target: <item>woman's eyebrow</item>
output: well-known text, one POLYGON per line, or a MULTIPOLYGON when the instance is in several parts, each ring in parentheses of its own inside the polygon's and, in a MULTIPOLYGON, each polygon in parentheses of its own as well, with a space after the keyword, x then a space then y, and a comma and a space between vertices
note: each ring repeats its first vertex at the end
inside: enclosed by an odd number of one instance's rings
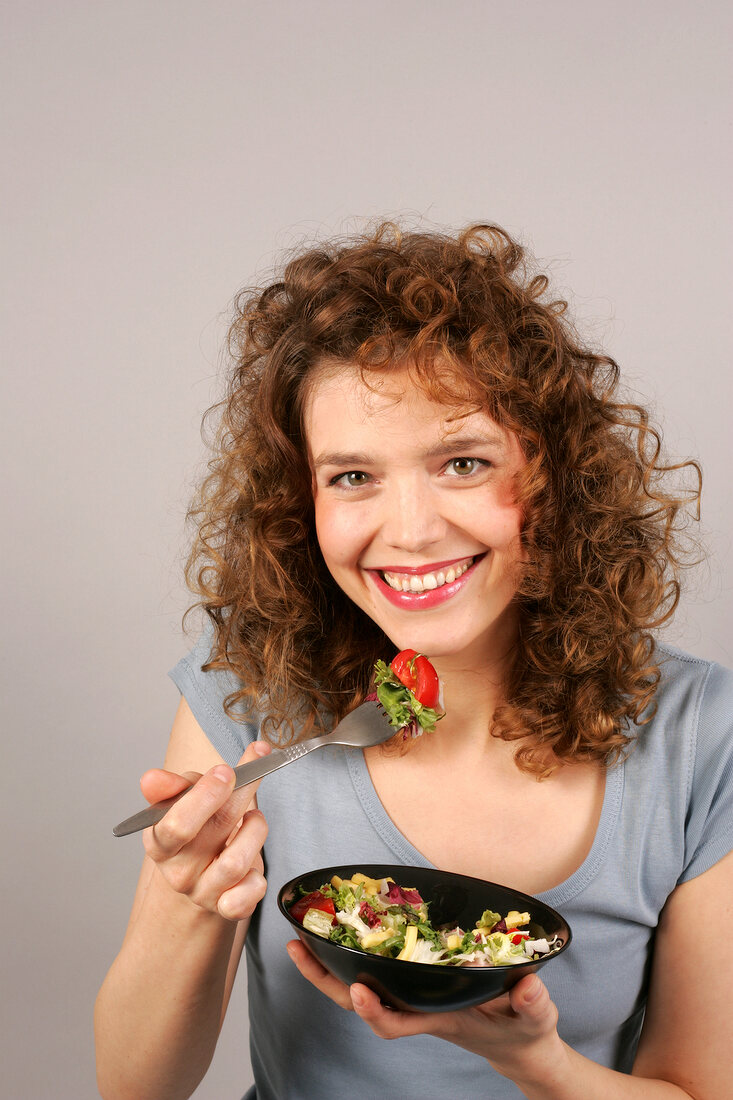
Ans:
POLYGON ((357 467, 371 464, 375 459, 363 453, 343 452, 328 452, 315 457, 313 461, 314 468, 318 469, 324 466, 336 466, 357 467))
POLYGON ((459 452, 467 455, 473 448, 487 445, 503 447, 506 441, 498 434, 483 434, 479 435, 448 435, 437 444, 427 449, 424 453, 425 458, 439 457, 446 454, 455 454, 459 452))
MULTIPOLYGON (((454 436, 449 435, 439 442, 422 452, 422 457, 427 458, 441 457, 445 455, 461 453, 468 454, 474 447, 486 445, 504 447, 504 440, 497 434, 454 436)), ((362 452, 339 452, 326 452, 315 457, 312 464, 316 470, 326 466, 348 467, 353 468, 370 465, 375 462, 375 457, 362 452)))

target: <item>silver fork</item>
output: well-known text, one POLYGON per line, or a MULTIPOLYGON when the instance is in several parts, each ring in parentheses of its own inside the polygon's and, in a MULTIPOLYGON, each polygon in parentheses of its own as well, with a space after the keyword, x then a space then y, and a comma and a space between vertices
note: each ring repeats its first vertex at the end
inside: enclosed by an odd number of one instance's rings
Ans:
MULTIPOLYGON (((265 757, 234 768, 235 777, 234 790, 253 782, 284 766, 298 760, 316 749, 330 745, 338 745, 361 748, 376 746, 390 739, 397 732, 389 724, 388 718, 377 702, 368 700, 344 717, 330 733, 281 749, 274 749, 265 757)), ((118 824, 113 830, 115 836, 124 836, 143 829, 160 821, 166 813, 190 788, 186 788, 183 792, 171 798, 151 805, 118 824)))

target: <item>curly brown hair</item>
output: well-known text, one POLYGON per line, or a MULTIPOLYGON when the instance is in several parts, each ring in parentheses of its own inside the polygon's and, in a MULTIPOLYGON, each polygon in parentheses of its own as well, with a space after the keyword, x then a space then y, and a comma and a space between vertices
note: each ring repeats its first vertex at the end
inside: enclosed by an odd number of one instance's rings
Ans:
POLYGON ((187 567, 187 581, 213 624, 212 658, 205 667, 231 670, 242 686, 224 701, 235 718, 252 706, 266 713, 264 728, 279 744, 327 728, 368 695, 373 662, 395 652, 387 636, 337 587, 322 559, 315 534, 312 483, 303 426, 304 400, 315 369, 324 362, 357 364, 366 378, 408 364, 432 397, 455 406, 480 408, 519 437, 526 461, 516 489, 524 518, 522 536, 527 561, 517 593, 519 637, 502 704, 494 715, 492 732, 506 741, 517 741, 517 766, 543 777, 559 762, 582 759, 610 763, 623 755, 633 738, 632 726, 649 721, 660 676, 653 631, 670 618, 679 599, 687 504, 699 501, 701 474, 697 462, 663 463, 660 437, 642 406, 619 399, 617 363, 584 347, 565 315, 566 302, 546 299, 548 279, 534 271, 524 249, 497 225, 473 225, 458 234, 406 230, 384 221, 362 235, 317 244, 289 258, 271 284, 239 293, 227 344, 232 361, 226 397, 207 414, 218 414, 214 457, 190 515, 198 529, 187 567), (685 491, 674 471, 692 470, 695 484, 685 491))

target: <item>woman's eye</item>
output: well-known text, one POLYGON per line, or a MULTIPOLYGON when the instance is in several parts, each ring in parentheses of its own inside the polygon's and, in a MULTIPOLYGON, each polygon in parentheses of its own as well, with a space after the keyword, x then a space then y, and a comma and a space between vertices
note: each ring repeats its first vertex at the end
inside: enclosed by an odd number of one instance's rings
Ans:
POLYGON ((463 477, 471 475, 475 473, 481 468, 487 465, 485 461, 480 459, 467 457, 458 457, 449 461, 446 468, 446 473, 449 475, 463 477))
POLYGON ((335 477, 330 480, 329 484, 333 486, 340 486, 350 488, 358 488, 367 484, 370 476, 362 471, 350 471, 335 477))

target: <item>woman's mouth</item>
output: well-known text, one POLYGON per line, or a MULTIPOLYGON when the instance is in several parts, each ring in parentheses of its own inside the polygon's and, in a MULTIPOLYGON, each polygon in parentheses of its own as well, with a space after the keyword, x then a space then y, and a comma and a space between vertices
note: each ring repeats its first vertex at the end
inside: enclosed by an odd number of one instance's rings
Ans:
POLYGON ((393 572, 381 571, 382 578, 394 591, 401 592, 421 593, 430 590, 435 590, 446 584, 451 584, 466 572, 474 562, 474 557, 468 557, 445 568, 418 574, 408 574, 401 572, 393 572))
POLYGON ((451 599, 468 583, 475 567, 486 556, 485 552, 477 555, 435 565, 421 570, 368 570, 376 587, 389 602, 402 609, 417 610, 429 610, 451 599))

